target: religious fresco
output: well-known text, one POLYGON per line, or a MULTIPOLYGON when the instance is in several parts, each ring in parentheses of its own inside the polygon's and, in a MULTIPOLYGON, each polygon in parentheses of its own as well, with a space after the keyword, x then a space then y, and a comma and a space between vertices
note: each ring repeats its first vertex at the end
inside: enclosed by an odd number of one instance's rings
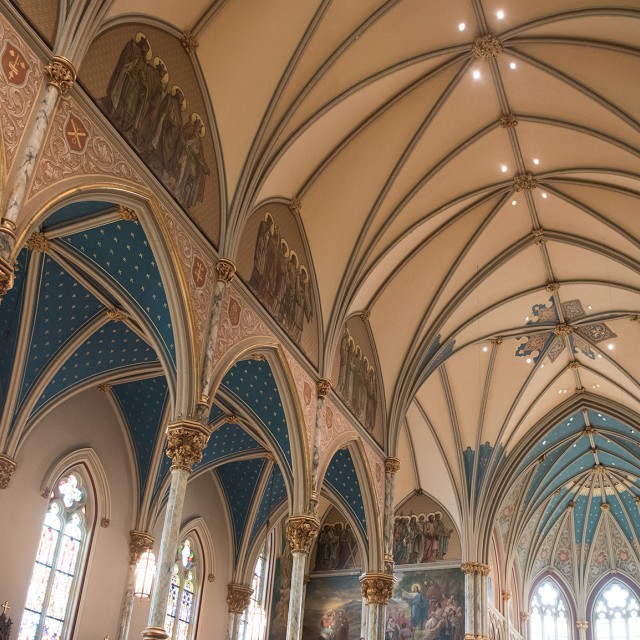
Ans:
POLYGON ((257 209, 250 218, 243 233, 237 267, 239 273, 260 302, 285 332, 316 363, 318 355, 317 305, 311 268, 301 232, 294 215, 285 203, 273 202, 257 209))
POLYGON ((361 559, 358 544, 351 525, 337 508, 330 508, 323 520, 315 543, 315 552, 312 556, 311 566, 313 571, 321 571, 353 569, 361 567, 361 559))
POLYGON ((333 380, 336 392, 358 420, 365 428, 380 443, 382 439, 382 431, 384 404, 382 396, 376 358, 371 337, 366 325, 361 316, 353 316, 347 322, 340 339, 339 349, 334 361, 333 372, 333 380))
POLYGON ((429 563, 447 560, 461 560, 461 549, 460 540, 455 525, 447 512, 434 500, 425 494, 417 494, 402 504, 396 511, 393 530, 393 553, 395 565, 405 565, 429 563))
POLYGON ((210 240, 217 245, 219 232, 219 187, 211 126, 206 115, 206 105, 191 59, 180 40, 157 28, 146 26, 142 30, 120 25, 100 35, 91 46, 79 72, 79 78, 103 112, 210 240))
POLYGON ((388 602, 385 632, 385 640, 464 640, 464 576, 458 567, 450 569, 425 569, 421 571, 396 571, 394 575, 397 581, 392 597, 388 602))
POLYGON ((359 640, 361 636, 361 624, 362 602, 361 588, 358 575, 311 577, 306 590, 302 636, 303 640, 359 640))

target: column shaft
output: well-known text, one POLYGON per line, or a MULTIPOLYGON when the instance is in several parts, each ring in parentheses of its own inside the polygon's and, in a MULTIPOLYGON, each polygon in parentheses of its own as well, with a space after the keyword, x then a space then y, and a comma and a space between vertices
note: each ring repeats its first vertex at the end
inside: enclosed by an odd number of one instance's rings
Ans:
POLYGON ((130 563, 128 568, 127 579, 121 612, 118 624, 117 640, 127 640, 130 626, 133 608, 134 598, 135 574, 136 568, 135 564, 130 563))
POLYGON ((291 587, 290 591, 289 614, 287 625, 287 640, 300 640, 302 636, 303 606, 304 584, 305 569, 307 554, 303 552, 292 552, 291 587))

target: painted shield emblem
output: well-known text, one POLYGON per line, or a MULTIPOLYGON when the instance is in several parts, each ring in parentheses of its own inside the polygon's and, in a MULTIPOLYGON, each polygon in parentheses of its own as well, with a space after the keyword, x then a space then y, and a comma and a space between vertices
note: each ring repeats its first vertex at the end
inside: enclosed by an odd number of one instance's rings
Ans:
POLYGON ((30 66, 27 62, 22 52, 10 42, 6 42, 1 59, 2 69, 5 76, 9 84, 19 87, 25 83, 30 66))
POLYGON ((64 130, 67 143, 70 150, 77 153, 80 153, 84 152, 88 138, 88 130, 80 119, 75 115, 70 113, 67 119, 64 130))
POLYGON ((207 276, 208 272, 207 268, 203 261, 198 257, 194 256, 192 267, 192 275, 193 281, 198 289, 199 288, 203 287, 206 281, 207 276))

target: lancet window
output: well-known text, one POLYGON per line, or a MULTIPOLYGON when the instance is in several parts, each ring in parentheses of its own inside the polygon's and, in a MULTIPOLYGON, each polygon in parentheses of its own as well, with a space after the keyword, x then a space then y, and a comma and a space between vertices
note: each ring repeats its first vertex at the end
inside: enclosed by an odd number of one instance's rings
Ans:
POLYGON ((187 538, 179 545, 172 573, 165 619, 165 630, 171 640, 189 640, 192 634, 196 594, 197 561, 195 547, 191 538, 187 538))
POLYGON ((43 525, 18 636, 18 640, 39 640, 43 638, 55 640, 64 636, 69 637, 68 633, 77 599, 78 588, 84 569, 84 562, 90 529, 87 525, 87 493, 80 475, 74 471, 60 479, 51 494, 43 525))
POLYGON ((640 640, 640 607, 639 600, 628 587, 618 580, 614 580, 606 585, 599 595, 594 604, 593 611, 594 640, 640 640))
POLYGON ((545 579, 536 588, 530 601, 530 640, 568 640, 572 637, 570 631, 570 613, 568 604, 557 584, 550 579, 545 579))
POLYGON ((267 619, 267 615, 266 611, 267 605, 267 577, 269 570, 270 544, 268 539, 258 557, 255 565, 253 577, 251 585, 253 592, 248 606, 243 613, 240 621, 238 633, 238 640, 264 640, 266 635, 267 619))

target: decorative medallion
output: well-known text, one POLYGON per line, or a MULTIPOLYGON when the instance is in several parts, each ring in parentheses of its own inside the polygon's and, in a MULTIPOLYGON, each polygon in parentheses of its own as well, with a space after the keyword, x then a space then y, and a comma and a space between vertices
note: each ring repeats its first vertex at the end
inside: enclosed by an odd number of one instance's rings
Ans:
POLYGON ((536 178, 530 173, 524 173, 518 175, 514 177, 514 188, 516 192, 527 191, 536 188, 537 184, 536 178))
POLYGON ((472 53, 477 60, 488 60, 495 59, 502 52, 503 48, 501 41, 497 37, 489 34, 476 38, 472 47, 472 53))
POLYGON ((88 129, 80 119, 80 118, 70 111, 64 126, 64 135, 69 151, 76 153, 83 153, 86 147, 88 139, 88 129))
POLYGON ((195 255, 194 254, 191 273, 192 275, 193 281, 197 288, 202 288, 206 282, 208 272, 207 268, 202 259, 195 255))
POLYGON ((3 72, 9 84, 18 87, 23 86, 26 81, 30 67, 23 54, 18 47, 7 41, 5 44, 1 58, 1 63, 3 72))

